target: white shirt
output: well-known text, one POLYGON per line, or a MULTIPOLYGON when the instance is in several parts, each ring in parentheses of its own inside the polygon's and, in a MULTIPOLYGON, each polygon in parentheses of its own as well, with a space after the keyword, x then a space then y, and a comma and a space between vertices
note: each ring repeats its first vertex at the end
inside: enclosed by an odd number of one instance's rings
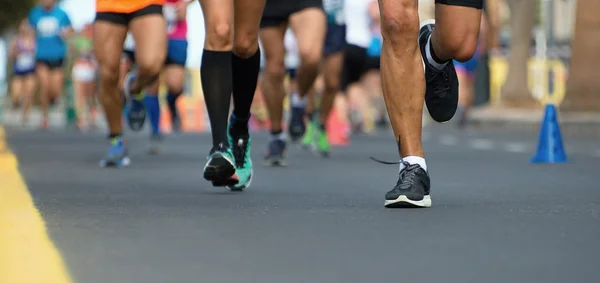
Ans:
POLYGON ((370 0, 345 0, 345 9, 344 9, 347 21, 346 22, 346 39, 349 44, 355 45, 364 48, 368 48, 371 42, 372 38, 370 27, 370 18, 368 8, 370 0))
POLYGON ((285 67, 289 69, 294 69, 298 67, 300 63, 298 52, 297 43, 296 39, 291 29, 288 28, 285 35, 284 39, 284 43, 286 54, 284 60, 285 67))

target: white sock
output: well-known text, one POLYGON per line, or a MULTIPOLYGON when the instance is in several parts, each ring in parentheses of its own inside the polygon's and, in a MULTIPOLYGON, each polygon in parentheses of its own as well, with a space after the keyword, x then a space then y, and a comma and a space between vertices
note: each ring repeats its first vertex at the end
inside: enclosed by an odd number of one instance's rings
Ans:
POLYGON ((305 99, 300 97, 300 96, 297 92, 293 92, 291 96, 291 100, 290 102, 292 107, 297 108, 304 108, 306 104, 306 103, 305 99))
MULTIPOLYGON (((403 161, 407 162, 411 165, 417 164, 421 166, 426 172, 427 170, 427 166, 424 158, 423 157, 413 156, 408 156, 403 158, 403 161)), ((401 172, 404 168, 405 166, 402 162, 400 165, 400 170, 401 172)))
POLYGON ((441 64, 435 61, 432 56, 431 52, 431 48, 430 44, 431 40, 431 35, 430 35, 427 41, 425 49, 426 53, 426 58, 429 64, 430 65, 436 69, 438 70, 442 70, 447 64, 447 62, 441 64))
POLYGON ((285 132, 282 132, 278 134, 272 134, 271 133, 270 138, 271 142, 273 140, 281 140, 285 141, 286 140, 286 136, 285 132))

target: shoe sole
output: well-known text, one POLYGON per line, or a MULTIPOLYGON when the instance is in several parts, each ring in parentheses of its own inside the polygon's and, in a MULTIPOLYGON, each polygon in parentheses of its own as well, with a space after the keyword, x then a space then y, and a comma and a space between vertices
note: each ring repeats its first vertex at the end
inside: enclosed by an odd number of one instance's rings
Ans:
POLYGON ((427 208, 431 207, 432 203, 430 196, 424 196, 423 200, 417 201, 411 200, 406 197, 407 196, 402 195, 397 198, 393 200, 387 200, 386 198, 384 205, 387 208, 427 208))
POLYGON ((232 186, 238 183, 239 179, 235 173, 235 166, 224 157, 218 157, 214 159, 220 158, 228 162, 226 166, 219 166, 209 165, 210 162, 205 165, 203 175, 206 180, 212 182, 214 187, 228 186, 232 186))
POLYGON ((104 163, 101 161, 99 165, 102 168, 120 168, 129 166, 131 163, 131 161, 129 157, 125 157, 119 162, 108 162, 104 163))

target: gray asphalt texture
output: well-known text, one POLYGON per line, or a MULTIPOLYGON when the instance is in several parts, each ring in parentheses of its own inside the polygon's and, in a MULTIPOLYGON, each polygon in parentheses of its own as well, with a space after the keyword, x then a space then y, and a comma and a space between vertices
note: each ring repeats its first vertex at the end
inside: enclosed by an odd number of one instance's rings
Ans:
POLYGON ((265 168, 260 163, 267 140, 265 133, 254 136, 255 180, 247 192, 229 193, 204 181, 201 173, 210 144, 210 136, 205 134, 169 135, 165 141, 164 153, 150 157, 146 152, 147 134, 128 135, 132 166, 124 169, 100 169, 97 164, 107 146, 102 134, 63 132, 31 132, 9 131, 9 144, 20 160, 20 167, 35 201, 47 224, 50 235, 59 248, 74 279, 81 283, 134 282, 270 283, 467 282, 598 282, 600 277, 600 158, 590 153, 600 148, 598 141, 564 137, 568 148, 579 149, 568 152, 570 163, 561 165, 533 165, 528 163, 536 143, 535 133, 525 134, 507 131, 471 131, 462 135, 449 128, 428 128, 424 139, 428 165, 432 180, 433 208, 391 210, 383 208, 383 196, 396 182, 398 167, 382 165, 369 160, 369 156, 392 160, 398 159, 391 133, 355 137, 350 146, 336 148, 331 158, 323 159, 296 147, 290 148, 288 168, 265 168), (505 152, 499 147, 471 147, 462 138, 485 138, 495 143, 504 140, 524 142, 524 152, 505 152), (441 135, 454 135, 459 141, 454 145, 438 143, 441 135))

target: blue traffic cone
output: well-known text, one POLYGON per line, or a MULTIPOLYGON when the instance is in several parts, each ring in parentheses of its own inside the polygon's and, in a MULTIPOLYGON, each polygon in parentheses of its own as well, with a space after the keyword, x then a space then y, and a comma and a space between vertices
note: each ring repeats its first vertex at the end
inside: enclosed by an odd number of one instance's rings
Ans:
POLYGON ((540 131, 538 146, 536 155, 531 160, 532 163, 565 163, 567 159, 562 140, 562 137, 558 121, 556 106, 549 104, 545 106, 545 112, 540 131))

